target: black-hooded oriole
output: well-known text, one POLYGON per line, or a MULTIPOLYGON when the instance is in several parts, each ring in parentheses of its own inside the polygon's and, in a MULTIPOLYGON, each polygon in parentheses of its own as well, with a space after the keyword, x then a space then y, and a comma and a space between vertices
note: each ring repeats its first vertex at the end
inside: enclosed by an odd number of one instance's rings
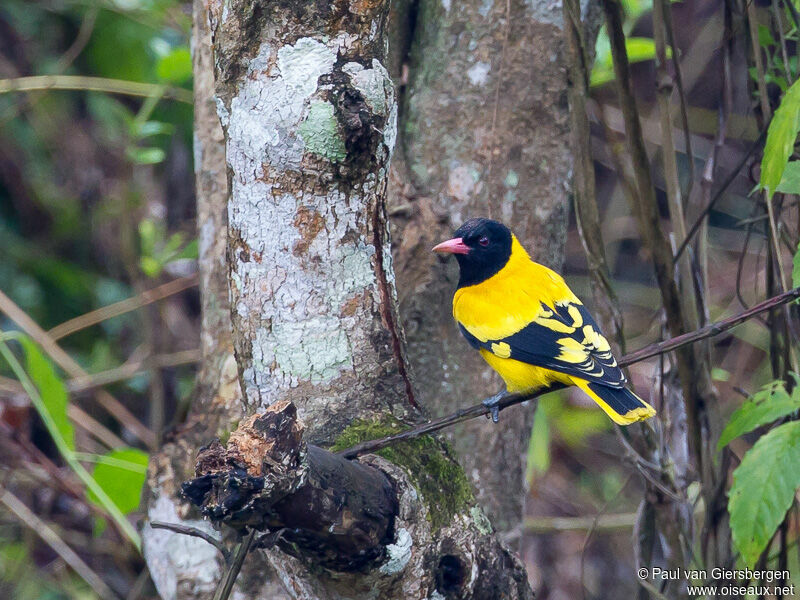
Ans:
MULTIPOLYGON (((597 403, 615 423, 625 425, 651 417, 656 411, 626 387, 626 379, 612 354, 610 346, 586 308, 557 273, 531 260, 527 252, 507 227, 491 219, 469 219, 455 233, 454 237, 436 246, 433 251, 455 254, 460 268, 460 277, 453 301, 453 314, 462 334, 504 380, 508 392, 513 393, 545 389, 555 383, 578 387, 597 403)), ((497 422, 497 405, 503 394, 497 394, 487 404, 497 422)))

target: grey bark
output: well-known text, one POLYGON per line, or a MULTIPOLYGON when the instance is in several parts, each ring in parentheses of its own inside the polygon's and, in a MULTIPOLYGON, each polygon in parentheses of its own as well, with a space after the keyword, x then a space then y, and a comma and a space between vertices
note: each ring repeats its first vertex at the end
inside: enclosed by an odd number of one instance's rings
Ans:
MULTIPOLYGON (((211 439, 225 434, 243 415, 241 391, 233 349, 228 291, 228 270, 225 258, 228 184, 222 132, 216 113, 211 41, 205 0, 195 0, 193 4, 193 65, 195 98, 194 137, 202 324, 201 335, 202 363, 189 413, 181 426, 166 438, 163 446, 150 462, 145 500, 149 520, 193 526, 218 535, 180 495, 180 482, 192 477, 196 450, 211 439)), ((142 532, 144 555, 160 596, 165 600, 208 598, 213 591, 222 568, 222 561, 212 546, 199 539, 145 526, 142 532)), ((240 590, 257 589, 264 599, 286 597, 281 586, 268 576, 269 568, 262 559, 251 558, 240 579, 240 590)))
MULTIPOLYGON (((421 0, 408 62, 408 81, 402 101, 398 156, 395 160, 390 199, 401 315, 409 342, 409 357, 419 384, 421 404, 437 415, 445 414, 499 391, 502 383, 461 337, 451 316, 451 300, 457 281, 456 261, 444 262, 429 251, 469 217, 488 216, 507 223, 536 260, 558 270, 563 260, 572 154, 570 147, 561 2, 483 1, 448 2, 421 0)), ((533 410, 523 406, 502 415, 498 426, 476 420, 447 433, 494 524, 502 531, 517 527, 521 521, 525 494, 525 462, 533 410)))
MULTIPOLYGON (((216 198, 201 217, 204 309, 204 364, 196 402, 187 424, 151 466, 149 517, 172 523, 186 514, 176 495, 176 483, 189 478, 188 467, 200 446, 234 429, 242 415, 253 415, 280 401, 293 401, 305 426, 305 441, 322 445, 382 431, 421 419, 405 358, 404 336, 397 315, 393 268, 384 211, 389 159, 396 134, 396 104, 393 85, 385 68, 387 2, 322 3, 211 2, 206 13, 198 0, 195 14, 199 33, 208 13, 212 36, 196 36, 195 68, 208 65, 204 46, 213 38, 216 109, 224 133, 227 191, 220 176, 219 132, 201 94, 210 80, 198 78, 198 195, 216 198), (227 197, 227 241, 221 254, 224 215, 218 209, 227 197), (224 318, 226 291, 231 297, 229 321, 224 318), (221 281, 228 269, 227 291, 221 281)), ((378 465, 392 483, 398 506, 391 543, 385 544, 378 564, 367 572, 351 573, 323 568, 302 551, 294 557, 278 549, 257 550, 249 559, 266 558, 290 598, 339 598, 371 594, 386 598, 530 598, 532 594, 520 562, 497 540, 469 491, 464 474, 440 442, 431 439, 385 455, 394 462, 367 456, 361 462, 378 465), (422 453, 439 471, 402 462, 422 453)), ((204 597, 221 574, 214 548, 200 541, 146 528, 146 556, 152 573, 166 599, 204 597)), ((252 568, 243 578, 242 598, 281 598, 252 568)), ((208 528, 206 521, 188 520, 188 524, 208 528)))

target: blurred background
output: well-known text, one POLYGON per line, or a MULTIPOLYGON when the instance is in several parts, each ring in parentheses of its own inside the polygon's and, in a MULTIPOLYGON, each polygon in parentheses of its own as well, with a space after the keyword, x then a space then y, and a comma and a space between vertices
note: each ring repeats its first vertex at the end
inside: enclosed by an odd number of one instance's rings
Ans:
MULTIPOLYGON (((3 0, 0 17, 0 329, 25 333, 23 346, 5 343, 0 377, 0 598, 74 600, 112 595, 130 600, 156 597, 128 523, 136 524, 147 456, 187 409, 200 356, 192 139, 190 3, 167 0, 3 0), (88 489, 81 471, 91 474, 101 489, 88 489), (43 422, 37 402, 46 407, 54 422, 43 422)), ((636 590, 631 536, 641 490, 637 474, 625 460, 610 421, 579 394, 549 394, 538 403, 528 458, 527 518, 510 542, 519 544, 540 599, 619 598, 636 590)), ((707 317, 717 321, 765 298, 766 223, 750 194, 759 179, 759 137, 765 125, 755 90, 750 33, 727 22, 722 1, 673 2, 674 49, 680 55, 690 136, 676 139, 680 176, 701 194, 706 157, 716 148, 715 194, 724 180, 731 180, 708 217, 707 317)), ((632 192, 621 149, 622 115, 618 108, 607 34, 600 30, 589 107, 603 234, 624 319, 628 351, 661 337, 660 300, 649 257, 641 249, 626 195, 632 192)), ((713 377, 726 415, 771 379, 769 327, 763 319, 753 319, 713 341, 713 377)), ((625 26, 634 82, 664 217, 668 214, 660 165, 661 137, 657 114, 651 7, 647 1, 625 1, 625 26)), ((762 17, 757 32, 769 102, 775 103, 797 76, 795 6, 757 1, 762 17)), ((572 217, 563 272, 574 291, 588 301, 592 297, 583 248, 572 217)), ((787 195, 778 206, 782 248, 793 255, 799 238, 797 196, 787 195)), ((633 386, 645 390, 660 366, 653 360, 632 368, 633 386)), ((732 445, 741 455, 750 445, 746 436, 732 445)), ((789 552, 790 570, 799 574, 797 552, 789 552)))

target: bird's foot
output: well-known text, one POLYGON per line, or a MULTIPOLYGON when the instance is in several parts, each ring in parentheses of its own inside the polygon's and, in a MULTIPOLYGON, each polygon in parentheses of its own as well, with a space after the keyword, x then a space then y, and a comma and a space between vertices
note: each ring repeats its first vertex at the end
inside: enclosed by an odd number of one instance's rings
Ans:
POLYGON ((504 391, 496 394, 484 400, 482 404, 488 408, 490 412, 487 414, 487 418, 491 418, 494 423, 498 423, 499 419, 500 406, 499 405, 502 399, 506 397, 506 392, 504 391))

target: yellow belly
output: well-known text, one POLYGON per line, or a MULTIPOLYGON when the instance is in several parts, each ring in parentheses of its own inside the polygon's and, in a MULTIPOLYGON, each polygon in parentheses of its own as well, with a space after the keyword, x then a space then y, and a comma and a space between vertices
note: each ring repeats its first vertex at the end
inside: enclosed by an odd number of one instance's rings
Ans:
POLYGON ((508 391, 512 393, 531 391, 546 387, 555 382, 572 385, 572 381, 568 376, 549 369, 532 365, 512 359, 499 357, 485 349, 480 349, 480 353, 485 360, 502 378, 506 384, 508 391))

